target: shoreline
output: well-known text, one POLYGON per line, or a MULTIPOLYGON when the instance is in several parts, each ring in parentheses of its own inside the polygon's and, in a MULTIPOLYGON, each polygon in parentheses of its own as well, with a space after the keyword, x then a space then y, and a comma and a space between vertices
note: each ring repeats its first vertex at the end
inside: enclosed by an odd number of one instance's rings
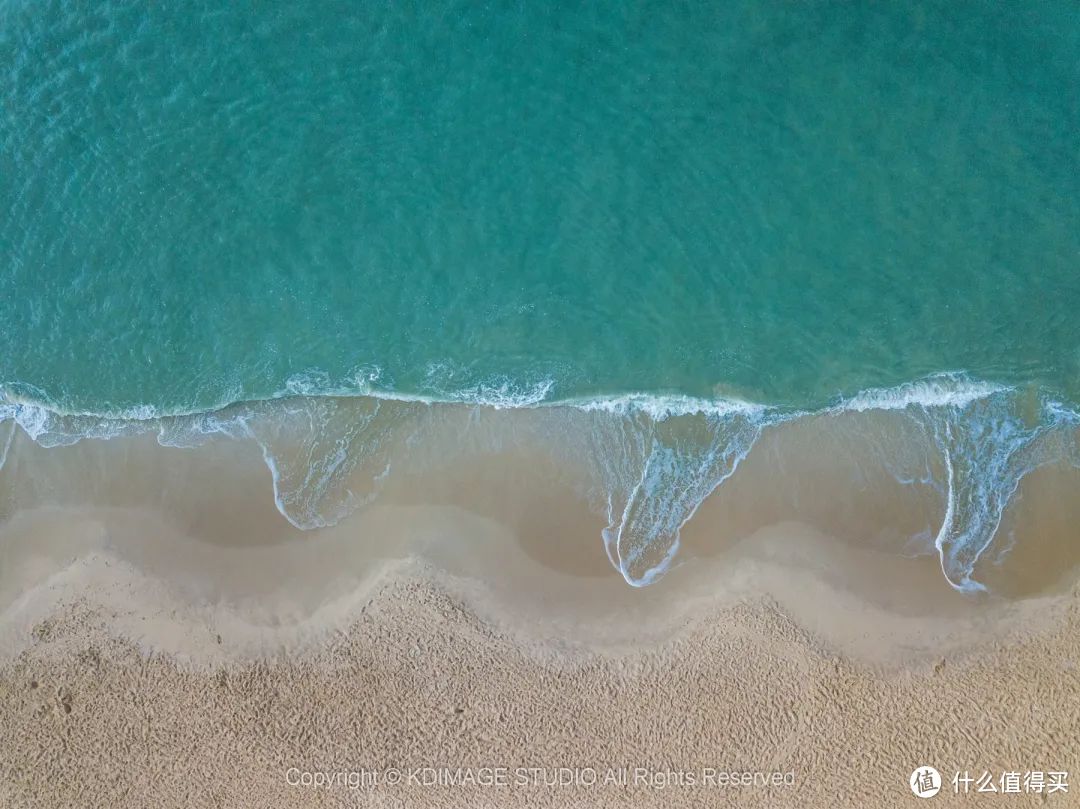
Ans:
POLYGON ((753 507, 728 506, 741 538, 771 522, 806 521, 829 533, 914 554, 939 553, 944 575, 957 589, 976 591, 982 588, 983 558, 1000 556, 1016 502, 1047 467, 1080 491, 1080 416, 1034 394, 942 377, 892 389, 864 392, 840 407, 788 418, 770 410, 730 405, 712 412, 693 402, 682 410, 620 399, 606 408, 436 406, 371 399, 299 398, 274 401, 264 412, 245 407, 197 417, 126 423, 72 421, 54 416, 0 423, 0 478, 12 491, 0 504, 0 518, 41 505, 126 505, 163 496, 109 465, 135 452, 150 477, 168 480, 167 464, 189 470, 216 456, 218 464, 241 464, 247 497, 256 497, 251 482, 268 471, 277 511, 298 530, 330 528, 359 509, 385 504, 422 503, 431 488, 444 492, 440 501, 476 511, 476 497, 446 483, 464 466, 517 505, 529 499, 529 491, 511 491, 506 476, 524 488, 565 489, 558 494, 607 518, 601 529, 612 564, 635 586, 649 585, 669 567, 685 527, 693 531, 694 515, 738 490, 753 507), (105 498, 82 479, 88 473, 113 481, 105 498), (141 490, 139 496, 125 496, 120 481, 141 490), (53 480, 52 491, 22 477, 53 480), (832 514, 814 501, 837 501, 832 514), (177 448, 200 457, 194 460, 175 455, 177 448), (252 457, 260 457, 258 472, 250 468, 252 457))

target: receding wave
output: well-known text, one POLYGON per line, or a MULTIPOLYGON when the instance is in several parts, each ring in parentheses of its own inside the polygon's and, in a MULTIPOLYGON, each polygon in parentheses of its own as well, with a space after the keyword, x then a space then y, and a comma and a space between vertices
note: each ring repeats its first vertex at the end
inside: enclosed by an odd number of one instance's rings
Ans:
POLYGON ((318 373, 291 379, 275 399, 231 404, 214 411, 161 415, 148 408, 108 415, 65 412, 31 399, 8 396, 0 403, 0 468, 18 428, 43 448, 152 432, 163 447, 195 447, 215 438, 256 442, 270 472, 277 509, 300 530, 327 527, 378 499, 385 481, 416 468, 443 464, 449 476, 462 458, 513 451, 526 446, 549 457, 556 467, 577 470, 567 478, 605 522, 601 538, 610 561, 630 585, 645 586, 660 577, 676 559, 682 529, 708 497, 735 474, 765 432, 793 424, 817 425, 832 435, 850 433, 874 449, 875 463, 899 485, 918 485, 936 494, 940 508, 937 528, 923 539, 940 557, 942 570, 951 585, 966 592, 983 589, 973 572, 996 538, 1005 512, 1025 475, 1049 463, 1080 465, 1080 413, 1046 393, 974 380, 960 373, 940 374, 892 388, 868 390, 816 410, 804 411, 724 398, 707 399, 676 395, 626 394, 578 400, 550 401, 551 383, 523 385, 500 379, 446 395, 404 395, 376 390, 378 371, 362 372, 363 390, 332 384, 318 373), (439 452, 426 451, 440 435, 439 452), (454 436, 448 452, 445 436, 454 436))

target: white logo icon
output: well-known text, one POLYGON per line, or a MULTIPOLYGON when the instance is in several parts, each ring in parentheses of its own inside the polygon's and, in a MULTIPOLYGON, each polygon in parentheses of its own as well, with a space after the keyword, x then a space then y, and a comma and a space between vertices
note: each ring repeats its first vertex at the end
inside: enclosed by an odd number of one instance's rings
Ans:
POLYGON ((910 788, 915 795, 920 798, 930 798, 938 794, 942 785, 941 774, 933 767, 924 765, 917 768, 913 771, 909 779, 910 788))

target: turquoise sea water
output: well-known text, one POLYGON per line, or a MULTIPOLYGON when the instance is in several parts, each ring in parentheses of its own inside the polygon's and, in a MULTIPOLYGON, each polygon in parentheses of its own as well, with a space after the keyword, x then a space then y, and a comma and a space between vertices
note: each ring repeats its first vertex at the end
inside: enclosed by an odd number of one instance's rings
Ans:
POLYGON ((19 2, 0 3, 0 387, 8 399, 4 415, 37 436, 105 435, 126 419, 196 413, 285 395, 371 394, 522 405, 568 401, 598 405, 615 420, 634 410, 634 452, 603 445, 630 466, 600 459, 600 475, 639 482, 607 503, 618 534, 642 512, 634 544, 671 535, 742 457, 763 425, 799 412, 874 402, 919 409, 944 458, 946 515, 971 512, 938 545, 980 548, 1024 471, 1069 453, 1070 438, 1035 452, 1032 442, 1075 421, 1080 379, 1080 11, 1075 4, 588 3, 251 3, 19 2), (707 437, 690 450, 660 429, 668 418, 705 418, 707 437), (752 419, 721 404, 731 398, 763 406, 752 419), (42 426, 58 413, 80 414, 91 423, 42 426))

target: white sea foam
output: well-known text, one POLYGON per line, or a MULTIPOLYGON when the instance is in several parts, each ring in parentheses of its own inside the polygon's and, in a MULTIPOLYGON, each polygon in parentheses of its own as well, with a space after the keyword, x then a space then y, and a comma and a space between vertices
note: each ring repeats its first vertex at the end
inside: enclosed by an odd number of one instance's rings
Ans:
POLYGON ((15 424, 11 421, 5 421, 2 407, 0 407, 0 470, 2 470, 6 462, 7 457, 15 432, 15 424))
POLYGON ((617 415, 626 415, 632 413, 642 413, 655 420, 687 415, 710 415, 721 416, 733 414, 760 415, 770 410, 769 406, 740 400, 722 398, 708 399, 679 395, 632 394, 587 399, 553 402, 551 406, 563 406, 576 408, 586 412, 605 412, 617 415))
POLYGON ((498 379, 476 385, 472 387, 450 393, 445 396, 445 401, 479 405, 499 409, 508 409, 533 407, 545 402, 554 386, 554 381, 550 379, 543 380, 530 386, 518 386, 508 380, 498 379))
POLYGON ((693 424, 672 425, 670 411, 661 411, 661 417, 642 424, 622 411, 580 411, 602 421, 590 427, 594 478, 603 489, 608 526, 602 531, 608 557, 631 586, 649 585, 669 568, 679 545, 681 531, 705 500, 734 473, 760 436, 762 424, 746 411, 736 409, 717 412, 695 410, 684 414, 694 418, 693 424))
POLYGON ((870 389, 859 393, 836 406, 833 410, 863 412, 871 410, 900 410, 912 407, 964 407, 975 401, 1009 390, 1006 386, 984 381, 972 380, 962 373, 949 372, 934 375, 924 379, 902 384, 891 388, 870 389))
POLYGON ((589 412, 607 412, 618 415, 640 413, 658 420, 685 415, 770 414, 782 419, 822 412, 897 410, 912 407, 960 407, 1011 388, 996 383, 972 379, 959 372, 942 373, 893 387, 868 389, 821 411, 787 411, 772 405, 727 397, 704 398, 686 395, 631 392, 582 398, 552 398, 558 386, 550 377, 526 384, 499 375, 459 388, 449 383, 459 375, 442 363, 428 368, 427 392, 405 392, 375 386, 385 376, 379 366, 360 366, 338 381, 316 368, 289 377, 281 388, 265 400, 244 400, 237 395, 209 408, 179 408, 164 410, 146 404, 99 413, 60 407, 45 396, 27 397, 0 390, 0 420, 11 417, 11 406, 21 409, 18 419, 34 430, 34 423, 44 423, 53 415, 85 418, 100 421, 155 421, 165 418, 209 415, 235 406, 296 397, 368 397, 382 400, 431 404, 461 404, 502 409, 545 407, 574 408, 589 412))

